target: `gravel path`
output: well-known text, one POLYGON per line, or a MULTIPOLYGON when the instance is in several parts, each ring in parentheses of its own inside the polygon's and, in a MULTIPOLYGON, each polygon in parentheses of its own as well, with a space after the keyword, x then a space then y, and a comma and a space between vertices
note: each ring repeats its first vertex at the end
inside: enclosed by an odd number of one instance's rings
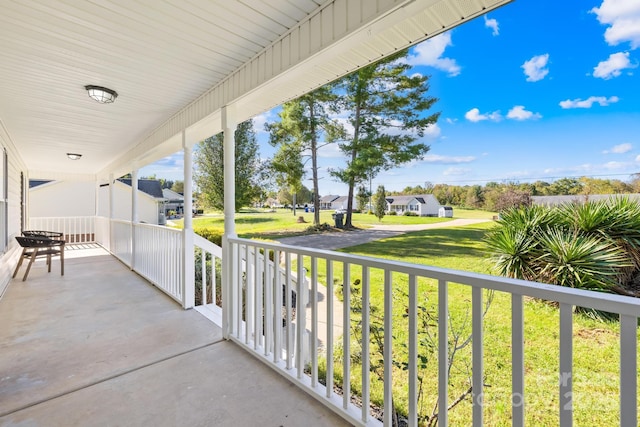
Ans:
POLYGON ((403 234, 407 232, 449 227, 461 226, 491 221, 488 219, 456 219, 451 221, 427 224, 407 225, 375 225, 371 228, 351 231, 335 232, 292 237, 279 239, 280 243, 288 245, 314 248, 319 249, 333 250, 353 246, 403 234))

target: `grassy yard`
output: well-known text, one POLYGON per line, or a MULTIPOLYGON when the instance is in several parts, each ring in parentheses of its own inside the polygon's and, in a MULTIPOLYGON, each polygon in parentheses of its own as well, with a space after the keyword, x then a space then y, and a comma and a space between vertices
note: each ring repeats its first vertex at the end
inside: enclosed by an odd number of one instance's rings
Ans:
MULTIPOLYGON (((236 213, 236 229, 239 236, 246 238, 273 239, 297 235, 305 234, 306 230, 313 222, 313 212, 304 213, 304 209, 296 211, 295 217, 291 210, 284 210, 280 209, 273 212, 269 212, 262 210, 254 210, 236 213), (304 218, 304 223, 297 223, 299 217, 304 218)), ((352 220, 354 226, 358 228, 368 228, 377 224, 387 225, 406 224, 424 224, 451 221, 451 218, 420 217, 397 215, 387 215, 380 222, 374 215, 355 213, 352 220)), ((214 213, 194 218, 193 223, 194 229, 203 228, 212 228, 222 230, 224 226, 224 215, 214 213)), ((334 225, 335 221, 332 217, 334 211, 322 210, 320 222, 334 225)), ((174 221, 175 226, 181 228, 183 220, 174 221)))
MULTIPOLYGON (((575 425, 618 425, 619 421, 617 401, 619 389, 619 330, 617 322, 601 323, 576 314, 574 324, 574 413, 575 425)), ((412 233, 341 250, 345 252, 481 273, 490 273, 491 266, 485 257, 486 249, 482 240, 485 232, 493 224, 487 223, 467 227, 430 230, 412 233)), ((543 426, 558 426, 558 357, 559 315, 556 307, 535 300, 525 300, 525 354, 526 420, 528 425, 543 426)), ((511 319, 510 294, 496 293, 485 318, 485 370, 487 386, 484 393, 485 426, 510 426, 511 408, 511 319)), ((406 356, 406 340, 407 321, 405 317, 407 278, 396 274, 393 278, 394 290, 394 361, 400 365, 406 356)), ((451 329, 460 332, 462 337, 470 335, 470 311, 471 291, 467 286, 451 284, 449 298, 451 329)), ((423 372, 424 411, 430 414, 437 397, 437 366, 436 349, 425 345, 421 351, 428 363, 423 372)), ((469 387, 470 346, 460 351, 451 373, 450 390, 450 401, 454 400, 469 387)), ((432 315, 437 317, 437 283, 429 280, 419 282, 419 305, 432 315)), ((371 304, 374 318, 383 311, 383 271, 371 270, 371 304)), ((407 381, 403 369, 395 369, 394 393, 398 407, 406 412, 407 381)), ((449 412, 451 425, 471 425, 471 405, 469 398, 449 412)), ((372 399, 382 399, 382 384, 372 373, 371 392, 372 399)), ((360 368, 356 361, 352 367, 352 385, 357 387, 360 368)), ((425 326, 422 331, 438 337, 434 317, 430 326, 425 326)), ((351 282, 361 277, 361 272, 352 267, 351 282)), ((341 265, 334 265, 335 277, 342 277, 341 265)), ((321 262, 317 269, 321 278, 325 267, 321 262)), ((356 345, 352 350, 356 355, 359 350, 356 345)))

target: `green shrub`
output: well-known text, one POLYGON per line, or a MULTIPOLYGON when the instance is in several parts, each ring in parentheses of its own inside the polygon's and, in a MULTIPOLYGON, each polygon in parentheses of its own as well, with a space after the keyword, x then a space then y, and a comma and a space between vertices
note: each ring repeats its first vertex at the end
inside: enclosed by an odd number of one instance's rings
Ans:
POLYGON ((222 242, 223 230, 218 229, 214 228, 198 228, 193 231, 200 236, 221 247, 222 247, 222 242))
POLYGON ((415 212, 411 211, 404 211, 403 216, 417 216, 419 215, 415 212))
POLYGON ((391 216, 396 216, 397 214, 397 212, 395 211, 391 211, 387 214, 391 216))

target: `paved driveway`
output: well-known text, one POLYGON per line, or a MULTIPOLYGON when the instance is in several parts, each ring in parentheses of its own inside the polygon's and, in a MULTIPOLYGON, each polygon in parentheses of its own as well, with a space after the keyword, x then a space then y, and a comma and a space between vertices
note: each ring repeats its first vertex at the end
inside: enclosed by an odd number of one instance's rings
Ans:
POLYGON ((491 221, 487 219, 456 219, 451 221, 427 224, 407 225, 376 225, 369 229, 326 233, 285 238, 279 240, 281 244, 319 249, 333 250, 353 246, 403 234, 407 232, 438 228, 461 226, 491 221))

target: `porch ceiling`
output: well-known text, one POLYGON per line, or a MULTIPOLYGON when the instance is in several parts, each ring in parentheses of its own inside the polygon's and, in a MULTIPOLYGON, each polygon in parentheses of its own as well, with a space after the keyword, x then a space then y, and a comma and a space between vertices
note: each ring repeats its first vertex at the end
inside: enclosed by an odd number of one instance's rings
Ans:
POLYGON ((189 129, 190 143, 219 131, 219 108, 231 104, 241 121, 334 79, 376 59, 441 32, 512 0, 259 0, 165 0, 134 2, 127 0, 86 1, 72 0, 0 0, 0 137, 15 147, 31 178, 61 178, 71 173, 92 176, 127 172, 178 150, 182 141, 175 136, 183 129, 189 129), (98 104, 87 96, 84 85, 101 85, 119 92, 114 104, 98 104), (80 161, 67 160, 66 152, 83 154, 80 161))

